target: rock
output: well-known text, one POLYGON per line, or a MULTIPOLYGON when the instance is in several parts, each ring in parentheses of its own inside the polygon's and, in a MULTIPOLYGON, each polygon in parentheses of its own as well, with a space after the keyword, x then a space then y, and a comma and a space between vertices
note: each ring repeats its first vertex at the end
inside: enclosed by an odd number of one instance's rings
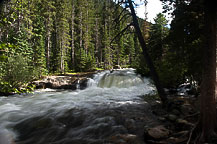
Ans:
POLYGON ((193 111, 190 105, 188 104, 183 104, 185 105, 181 105, 180 109, 183 114, 188 115, 189 114, 193 111))
POLYGON ((188 127, 192 127, 195 125, 183 119, 177 119, 176 121, 177 127, 181 129, 182 130, 190 128, 188 127))
POLYGON ((175 137, 179 137, 188 136, 189 131, 179 131, 181 132, 174 133, 173 136, 175 137))
POLYGON ((137 136, 132 134, 126 134, 124 135, 120 135, 121 138, 128 143, 134 143, 135 144, 137 140, 137 136))
POLYGON ((88 78, 84 78, 80 80, 80 89, 82 90, 86 88, 87 86, 88 78))
POLYGON ((120 65, 116 65, 112 68, 115 69, 121 69, 121 66, 120 65))
POLYGON ((166 121, 166 118, 162 117, 158 117, 159 120, 162 121, 166 121))
POLYGON ((77 86, 78 84, 80 89, 85 89, 87 86, 88 79, 87 77, 83 77, 79 78, 81 77, 65 76, 46 76, 48 77, 44 77, 42 80, 36 81, 35 81, 32 83, 36 85, 36 89, 43 89, 47 88, 56 89, 68 89, 75 90, 79 87, 77 86))
POLYGON ((117 134, 115 135, 110 137, 109 140, 110 141, 115 144, 140 144, 140 141, 139 141, 137 136, 132 134, 117 134))
POLYGON ((171 137, 166 140, 168 144, 169 143, 174 144, 181 143, 187 140, 187 136, 186 138, 179 138, 171 137))
POLYGON ((170 114, 168 116, 167 114, 167 119, 171 121, 176 121, 177 117, 176 115, 170 114))
POLYGON ((164 125, 161 125, 157 126, 153 128, 148 128, 145 133, 145 138, 157 140, 166 138, 168 137, 170 132, 168 132, 170 131, 163 126, 164 125))
POLYGON ((135 120, 131 119, 127 119, 125 122, 125 127, 127 127, 129 129, 134 129, 136 124, 135 120))
POLYGON ((122 140, 124 139, 121 139, 119 135, 115 135, 113 136, 112 136, 108 139, 111 143, 116 144, 126 144, 126 141, 122 140))
POLYGON ((180 115, 180 111, 176 110, 178 109, 173 109, 172 112, 174 115, 180 115))

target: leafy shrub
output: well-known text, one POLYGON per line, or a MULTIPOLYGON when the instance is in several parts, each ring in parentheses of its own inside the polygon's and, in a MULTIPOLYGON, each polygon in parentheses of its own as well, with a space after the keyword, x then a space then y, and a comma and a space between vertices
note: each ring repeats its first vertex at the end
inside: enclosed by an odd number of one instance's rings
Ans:
POLYGON ((16 55, 18 56, 10 57, 9 57, 6 63, 1 63, 1 67, 0 72, 1 70, 1 74, 0 81, 1 79, 0 87, 1 85, 0 91, 5 93, 8 92, 14 92, 19 93, 19 91, 23 91, 22 87, 27 87, 29 82, 32 80, 35 74, 35 70, 31 67, 28 64, 27 60, 21 55, 16 55))

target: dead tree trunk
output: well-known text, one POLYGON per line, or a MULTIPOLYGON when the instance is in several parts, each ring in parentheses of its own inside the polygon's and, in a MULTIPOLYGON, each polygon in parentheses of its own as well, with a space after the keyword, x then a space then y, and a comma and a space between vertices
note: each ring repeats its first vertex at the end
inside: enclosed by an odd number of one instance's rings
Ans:
POLYGON ((143 55, 146 61, 148 67, 149 67, 151 75, 153 79, 155 85, 157 89, 159 96, 160 97, 163 104, 165 104, 167 100, 166 94, 165 93, 160 83, 159 78, 152 61, 147 51, 147 47, 140 29, 136 14, 135 15, 135 11, 131 0, 128 0, 129 5, 131 12, 131 13, 133 20, 133 24, 135 28, 137 35, 139 41, 142 48, 143 55))

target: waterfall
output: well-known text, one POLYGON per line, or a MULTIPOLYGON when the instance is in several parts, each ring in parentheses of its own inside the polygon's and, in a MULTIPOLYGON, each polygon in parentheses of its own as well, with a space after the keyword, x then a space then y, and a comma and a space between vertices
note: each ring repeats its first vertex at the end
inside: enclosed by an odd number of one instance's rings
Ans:
POLYGON ((94 86, 94 85, 101 88, 110 88, 114 87, 119 88, 128 88, 133 86, 137 86, 143 84, 144 82, 144 81, 141 76, 136 74, 134 69, 122 69, 118 70, 114 70, 110 71, 109 70, 96 74, 93 79, 90 79, 88 83, 88 86, 94 86))

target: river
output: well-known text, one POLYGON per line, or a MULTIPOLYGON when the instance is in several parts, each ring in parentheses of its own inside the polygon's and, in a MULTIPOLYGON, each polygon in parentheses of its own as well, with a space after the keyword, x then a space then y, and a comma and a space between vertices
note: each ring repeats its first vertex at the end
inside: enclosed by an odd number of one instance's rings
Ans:
POLYGON ((144 121, 151 121, 147 116, 152 114, 148 110, 149 105, 144 101, 142 96, 155 92, 155 89, 148 79, 135 74, 134 69, 122 69, 124 70, 105 71, 95 74, 93 78, 89 79, 87 88, 83 90, 78 89, 74 91, 66 90, 51 90, 53 89, 36 90, 34 94, 22 95, 18 95, 7 97, 0 97, 0 144, 10 144, 14 143, 21 144, 78 144, 129 143, 133 140, 133 143, 142 143, 142 130, 141 126, 144 126, 144 121))

